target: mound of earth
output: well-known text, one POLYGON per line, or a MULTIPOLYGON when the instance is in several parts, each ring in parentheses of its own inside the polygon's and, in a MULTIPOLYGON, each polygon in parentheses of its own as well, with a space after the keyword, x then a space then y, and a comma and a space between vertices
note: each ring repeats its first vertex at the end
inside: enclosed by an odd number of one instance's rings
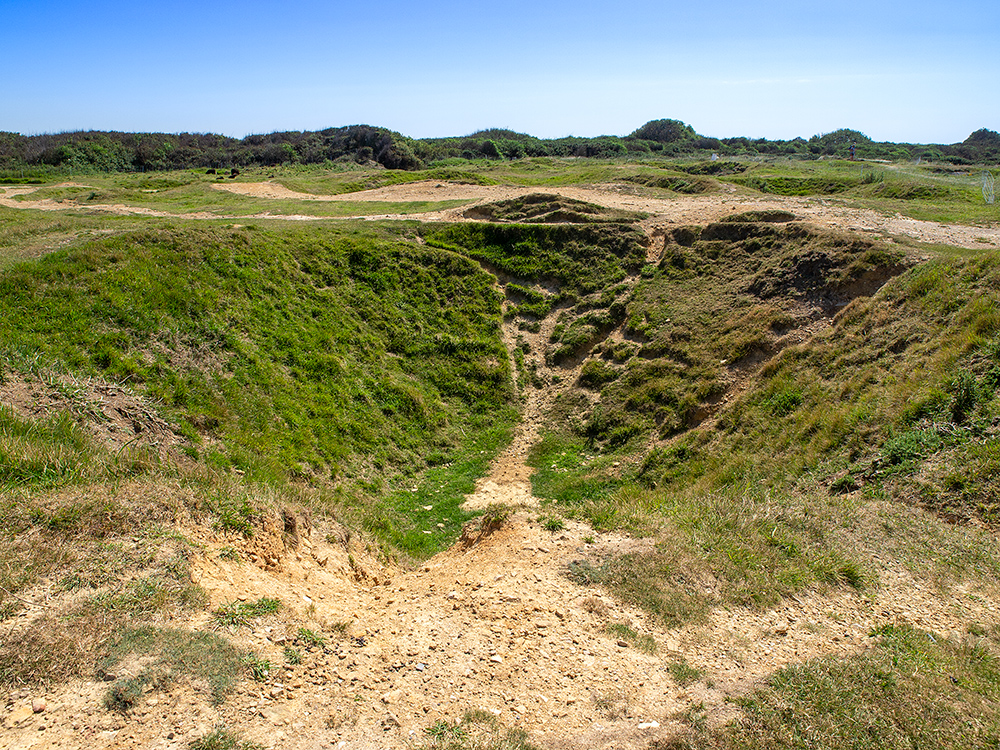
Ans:
POLYGON ((635 212, 623 211, 555 194, 541 193, 535 193, 527 195, 475 206, 462 213, 464 218, 480 221, 526 223, 588 223, 634 221, 644 219, 646 215, 635 212))

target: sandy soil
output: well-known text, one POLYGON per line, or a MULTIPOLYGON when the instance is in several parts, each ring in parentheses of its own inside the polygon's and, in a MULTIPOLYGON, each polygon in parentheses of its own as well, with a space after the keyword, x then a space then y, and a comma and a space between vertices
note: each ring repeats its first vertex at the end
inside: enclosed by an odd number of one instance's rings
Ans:
MULTIPOLYGON (((241 540, 216 538, 202 529, 197 540, 207 546, 195 562, 195 580, 209 592, 213 604, 275 596, 285 603, 283 614, 223 632, 235 642, 260 654, 276 666, 265 683, 245 682, 219 707, 211 706, 203 689, 184 681, 147 693, 138 708, 127 717, 100 708, 107 684, 93 679, 11 696, 2 716, 5 748, 183 748, 221 723, 268 748, 407 748, 438 720, 455 721, 471 708, 491 711, 504 725, 525 728, 534 743, 546 748, 646 748, 653 738, 671 736, 681 729, 680 715, 702 703, 712 724, 734 716, 725 696, 742 693, 779 666, 826 654, 848 654, 865 648, 871 628, 903 620, 940 633, 960 632, 970 620, 996 621, 994 600, 965 589, 942 595, 900 569, 881 569, 882 588, 868 595, 844 592, 803 594, 770 611, 718 610, 705 623, 668 631, 639 612, 571 582, 562 573, 569 562, 587 555, 618 552, 643 544, 617 535, 597 534, 574 522, 555 534, 541 528, 530 511, 519 510, 496 532, 458 544, 413 572, 381 569, 358 544, 332 545, 319 529, 303 537, 297 548, 266 558, 243 549, 247 562, 226 561, 217 555, 224 544, 242 545, 241 540), (658 642, 656 654, 643 652, 607 632, 609 622, 624 623, 658 642), (670 675, 669 665, 682 660, 706 675, 695 684, 681 688, 670 675), (325 648, 309 649, 294 640, 299 627, 325 631, 331 639, 325 648), (304 654, 301 665, 284 665, 283 647, 292 644, 304 654), (30 703, 42 696, 47 710, 33 714, 30 703)), ((118 678, 139 672, 141 663, 118 669, 118 678)), ((203 619, 192 626, 212 627, 203 619)))
MULTIPOLYGON (((503 186, 487 186, 424 181, 338 195, 314 195, 292 191, 275 182, 212 184, 215 189, 270 200, 291 199, 330 202, 399 202, 465 200, 471 202, 460 208, 414 214, 383 214, 341 218, 359 218, 369 220, 401 219, 427 221, 467 221, 462 215, 470 206, 541 192, 548 192, 613 208, 651 213, 646 226, 669 224, 702 224, 736 213, 753 210, 778 209, 790 211, 799 218, 821 226, 872 233, 886 237, 903 236, 923 242, 981 249, 1000 246, 1000 225, 977 227, 914 220, 898 215, 885 215, 872 210, 848 208, 830 199, 775 196, 750 198, 728 193, 670 198, 653 198, 641 195, 635 187, 613 183, 591 187, 548 187, 544 189, 503 186)), ((202 212, 179 215, 146 208, 115 204, 79 205, 72 201, 41 200, 37 201, 14 200, 15 196, 29 195, 36 187, 0 187, 0 206, 22 209, 55 210, 85 209, 98 212, 198 219, 241 219, 264 218, 294 221, 328 221, 336 219, 303 215, 219 215, 202 212)), ((60 186, 85 187, 74 183, 64 183, 60 186)))

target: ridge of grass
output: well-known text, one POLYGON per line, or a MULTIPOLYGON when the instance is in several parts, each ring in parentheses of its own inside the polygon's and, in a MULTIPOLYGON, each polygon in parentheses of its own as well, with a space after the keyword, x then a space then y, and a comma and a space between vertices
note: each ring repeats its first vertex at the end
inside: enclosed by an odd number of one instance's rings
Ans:
POLYGON ((467 259, 439 249, 418 247, 376 230, 289 228, 279 231, 198 226, 142 231, 87 242, 3 275, 0 292, 9 309, 0 330, 8 355, 29 351, 52 367, 130 384, 158 403, 195 449, 212 437, 206 460, 217 468, 235 467, 255 478, 273 481, 287 475, 358 473, 363 462, 375 468, 412 466, 428 441, 448 443, 473 415, 502 407, 509 393, 507 359, 498 335, 499 301, 490 288, 491 278, 467 259))
POLYGON ((671 231, 656 273, 643 276, 627 304, 626 326, 642 343, 621 363, 612 345, 594 347, 590 360, 613 370, 613 377, 598 378, 601 404, 582 417, 555 417, 531 455, 534 493, 599 530, 622 529, 657 539, 643 555, 577 561, 568 573, 581 584, 601 586, 673 627, 701 617, 718 605, 770 606, 801 590, 819 587, 878 588, 878 571, 869 556, 888 548, 907 568, 943 580, 959 575, 995 576, 1000 570, 1000 549, 989 533, 931 524, 928 538, 912 529, 900 499, 953 522, 996 523, 1000 348, 1000 254, 991 252, 938 258, 909 269, 901 254, 876 242, 816 232, 792 223, 781 227, 742 220, 671 231), (754 356, 764 365, 740 395, 703 426, 705 404, 725 391, 725 372, 754 356), (810 342, 779 349, 774 342, 787 332, 839 309, 831 327, 810 342))

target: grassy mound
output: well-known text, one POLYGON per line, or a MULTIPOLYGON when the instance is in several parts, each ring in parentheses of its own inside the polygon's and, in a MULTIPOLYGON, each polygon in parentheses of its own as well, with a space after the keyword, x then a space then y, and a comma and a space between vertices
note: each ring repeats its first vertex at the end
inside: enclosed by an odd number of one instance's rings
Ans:
POLYGON ((703 227, 673 229, 667 236, 660 264, 647 268, 625 305, 624 340, 609 339, 587 350, 578 386, 601 392, 597 406, 569 391, 558 400, 549 434, 532 452, 534 492, 601 530, 618 528, 655 536, 657 542, 642 555, 579 560, 568 572, 575 581, 605 588, 672 625, 698 619, 718 605, 769 606, 804 588, 840 586, 863 590, 878 583, 867 555, 890 549, 906 566, 944 576, 1000 572, 995 539, 936 522, 919 529, 908 504, 942 519, 993 526, 997 521, 1000 378, 999 255, 941 259, 915 266, 899 249, 869 239, 812 230, 795 223, 728 221, 703 227))
MULTIPOLYGON (((414 245, 373 231, 293 229, 279 231, 197 227, 132 232, 84 243, 6 273, 0 281, 0 296, 9 312, 0 325, 8 369, 52 371, 125 384, 158 403, 193 457, 203 456, 215 469, 238 468, 252 478, 270 481, 287 477, 359 475, 366 468, 419 466, 430 445, 447 450, 460 430, 483 415, 502 409, 509 394, 507 357, 498 335, 500 300, 490 288, 492 279, 474 262, 442 249, 414 245)), ((1 480, 12 481, 27 469, 9 465, 1 480)))
POLYGON ((525 196, 476 206, 465 211, 463 216, 480 221, 531 223, 595 223, 633 221, 645 218, 645 214, 621 211, 582 201, 546 193, 535 193, 525 196))

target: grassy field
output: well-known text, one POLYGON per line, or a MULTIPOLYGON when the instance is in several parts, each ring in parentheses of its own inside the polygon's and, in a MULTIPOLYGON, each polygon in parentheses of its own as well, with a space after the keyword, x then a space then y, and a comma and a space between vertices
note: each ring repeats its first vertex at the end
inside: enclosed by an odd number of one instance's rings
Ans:
POLYGON ((996 206, 986 204, 981 193, 983 169, 944 167, 939 165, 832 160, 802 161, 776 157, 743 157, 716 162, 687 159, 651 159, 648 154, 639 159, 587 159, 542 157, 505 161, 468 161, 413 171, 373 169, 351 164, 332 169, 318 165, 246 169, 233 179, 191 170, 165 173, 67 175, 48 179, 51 184, 71 180, 86 187, 48 187, 43 183, 38 191, 23 200, 50 199, 99 204, 122 204, 172 213, 204 212, 244 216, 265 213, 335 218, 354 215, 414 213, 461 206, 459 201, 401 203, 331 202, 259 199, 211 189, 213 184, 272 181, 294 191, 320 196, 341 195, 387 186, 423 181, 530 187, 586 186, 617 181, 653 196, 690 195, 717 192, 725 186, 735 186, 739 194, 812 196, 928 221, 982 224, 1000 220, 996 206))
MULTIPOLYGON (((269 199, 242 195, 212 188, 221 181, 213 177, 193 172, 173 173, 166 177, 127 175, 113 177, 88 175, 82 178, 86 185, 41 187, 33 193, 15 198, 22 202, 44 200, 67 203, 67 207, 86 213, 89 206, 119 205, 173 214, 205 213, 222 216, 252 216, 260 214, 283 216, 299 215, 320 218, 332 218, 382 214, 405 214, 447 209, 463 205, 463 201, 425 201, 403 202, 342 201, 332 202, 289 199, 269 199)), ((232 184, 228 179, 223 184, 232 184)))

